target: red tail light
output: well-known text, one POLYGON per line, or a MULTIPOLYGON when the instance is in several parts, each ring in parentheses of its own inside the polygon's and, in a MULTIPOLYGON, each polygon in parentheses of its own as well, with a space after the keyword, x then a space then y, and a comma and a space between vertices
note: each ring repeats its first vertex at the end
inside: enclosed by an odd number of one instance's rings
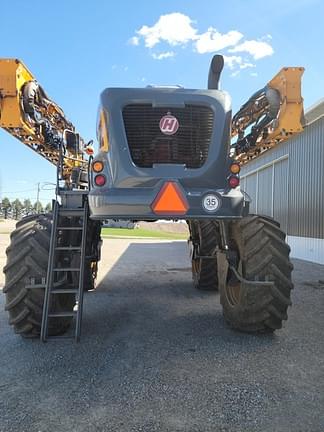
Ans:
POLYGON ((228 179, 229 186, 232 188, 236 188, 240 183, 240 180, 238 176, 231 175, 228 179))
POLYGON ((100 174, 95 176, 94 181, 97 187, 98 186, 104 186, 106 182, 106 177, 104 175, 100 174))

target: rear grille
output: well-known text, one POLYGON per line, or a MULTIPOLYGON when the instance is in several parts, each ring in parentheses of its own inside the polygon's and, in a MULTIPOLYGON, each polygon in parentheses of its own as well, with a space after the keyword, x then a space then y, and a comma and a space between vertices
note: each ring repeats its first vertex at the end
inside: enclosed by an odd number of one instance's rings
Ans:
POLYGON ((155 108, 150 104, 132 104, 124 107, 123 112, 123 118, 129 147, 132 159, 136 166, 140 167, 149 168, 156 164, 180 164, 184 165, 188 168, 200 168, 206 161, 212 136, 214 115, 212 109, 208 107, 196 105, 187 105, 183 108, 167 108, 161 107, 155 108), (176 117, 179 123, 179 127, 177 131, 174 135, 166 135, 161 132, 159 125, 161 118, 169 113, 176 117))

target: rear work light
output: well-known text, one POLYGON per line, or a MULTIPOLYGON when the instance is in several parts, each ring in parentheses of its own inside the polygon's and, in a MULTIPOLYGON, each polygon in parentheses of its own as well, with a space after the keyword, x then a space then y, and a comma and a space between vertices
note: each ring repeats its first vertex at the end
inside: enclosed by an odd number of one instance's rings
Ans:
POLYGON ((231 188, 235 188, 240 185, 240 180, 238 176, 232 175, 228 178, 229 187, 230 186, 231 188))
POLYGON ((95 176, 94 181, 97 187, 98 186, 104 186, 106 182, 106 177, 104 175, 100 174, 95 176))
POLYGON ((101 172, 102 171, 104 167, 103 162, 99 161, 95 161, 94 163, 93 161, 92 167, 93 171, 97 173, 101 172))

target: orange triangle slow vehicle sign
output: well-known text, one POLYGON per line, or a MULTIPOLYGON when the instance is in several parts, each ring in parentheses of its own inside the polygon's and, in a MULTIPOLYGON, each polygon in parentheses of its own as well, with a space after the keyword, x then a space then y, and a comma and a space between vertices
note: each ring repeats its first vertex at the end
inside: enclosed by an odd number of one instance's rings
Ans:
POLYGON ((157 214, 173 215, 185 214, 189 207, 186 199, 183 193, 180 188, 176 182, 169 181, 165 183, 157 195, 151 206, 153 211, 157 214))

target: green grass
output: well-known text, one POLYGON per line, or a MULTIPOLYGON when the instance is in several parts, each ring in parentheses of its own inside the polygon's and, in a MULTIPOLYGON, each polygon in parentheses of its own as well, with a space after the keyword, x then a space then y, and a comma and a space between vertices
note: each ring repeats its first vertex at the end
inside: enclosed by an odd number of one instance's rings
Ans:
POLYGON ((102 228, 101 234, 105 237, 112 237, 116 238, 125 237, 129 237, 152 238, 162 239, 175 240, 183 240, 188 238, 187 234, 183 233, 170 233, 166 232, 149 230, 140 228, 136 229, 109 228, 102 228))
MULTIPOLYGON (((131 237, 138 238, 152 238, 170 240, 187 240, 188 235, 184 233, 171 233, 160 231, 149 230, 141 228, 133 229, 111 228, 102 228, 101 233, 103 237, 118 238, 127 238, 131 237)), ((8 229, 0 229, 0 234, 8 234, 12 231, 8 229)))

